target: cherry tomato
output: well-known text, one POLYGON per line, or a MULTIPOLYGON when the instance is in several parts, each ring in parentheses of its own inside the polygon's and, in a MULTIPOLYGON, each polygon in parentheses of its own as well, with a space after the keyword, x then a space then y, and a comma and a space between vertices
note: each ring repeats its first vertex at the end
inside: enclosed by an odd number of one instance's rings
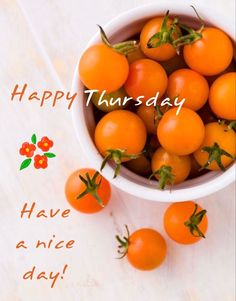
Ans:
POLYGON ((80 60, 79 65, 79 72, 80 78, 84 85, 89 89, 93 89, 98 90, 101 94, 105 89, 107 93, 113 92, 117 90, 122 87, 126 80, 128 76, 129 70, 129 65, 126 57, 116 51, 111 47, 104 44, 96 44, 88 48, 83 54, 80 60))
POLYGON ((195 243, 204 238, 208 226, 208 222, 206 214, 206 210, 202 210, 200 206, 191 201, 181 202, 171 204, 167 209, 164 216, 164 226, 166 231, 170 238, 177 242, 181 244, 191 244, 195 243))
POLYGON ((157 149, 152 158, 151 166, 152 166, 153 175, 159 180, 161 190, 162 189, 164 189, 165 185, 168 184, 177 184, 182 182, 188 177, 191 167, 191 161, 189 156, 179 156, 172 154, 168 153, 166 150, 161 147, 157 149))
POLYGON ((65 187, 65 194, 68 201, 72 207, 79 211, 83 213, 95 213, 102 210, 106 206, 110 199, 111 194, 111 190, 109 182, 100 174, 96 170, 86 168, 75 171, 71 174, 67 180, 65 187))
POLYGON ((134 49, 134 50, 129 52, 127 55, 127 59, 129 63, 130 64, 137 60, 141 59, 146 58, 146 57, 139 47, 139 48, 134 49))
POLYGON ((205 27, 202 32, 202 37, 191 44, 185 45, 183 50, 184 58, 188 66, 192 69, 204 75, 209 76, 217 74, 225 70, 229 65, 233 57, 233 48, 232 43, 229 37, 221 30, 216 28, 210 27, 205 27))
POLYGON ((118 110, 111 112, 107 113, 99 122, 96 127, 95 132, 95 143, 100 153, 105 157, 103 165, 110 159, 114 161, 116 165, 115 176, 118 174, 121 162, 128 161, 128 160, 137 158, 138 154, 142 151, 145 145, 147 135, 145 126, 143 122, 135 113, 125 110, 118 110))
POLYGON ((145 155, 142 155, 136 159, 131 160, 126 163, 126 167, 135 173, 143 176, 147 176, 147 175, 151 174, 151 164, 150 162, 145 155))
POLYGON ((236 72, 231 72, 222 75, 215 80, 212 85, 210 89, 209 100, 209 104, 211 108, 211 109, 218 117, 229 120, 235 120, 236 118, 236 72))
POLYGON ((178 115, 177 114, 177 108, 173 108, 168 111, 164 114, 162 118, 159 122, 157 130, 157 134, 161 145, 165 149, 170 153, 178 155, 187 155, 197 150, 200 146, 204 138, 205 129, 202 121, 198 114, 191 110, 187 108, 182 107, 178 115))
POLYGON ((147 228, 143 228, 134 232, 130 236, 127 228, 128 236, 121 239, 119 236, 116 236, 120 244, 118 253, 122 255, 121 258, 127 255, 128 260, 132 266, 140 270, 152 270, 156 268, 161 265, 165 258, 166 257, 167 249, 166 243, 164 239, 161 234, 156 231, 152 229, 147 228))
POLYGON ((136 99, 140 96, 144 96, 143 101, 144 101, 152 97, 156 96, 157 92, 159 92, 159 98, 165 93, 167 86, 168 79, 165 71, 162 66, 158 63, 149 59, 142 59, 134 62, 130 65, 129 75, 124 87, 128 95, 136 99))
POLYGON ((121 109, 125 108, 127 104, 125 105, 123 104, 124 100, 124 99, 127 95, 124 89, 122 88, 120 88, 120 89, 114 92, 109 93, 105 93, 105 94, 102 98, 102 100, 107 100, 107 103, 103 101, 101 102, 103 103, 99 104, 99 100, 101 96, 101 94, 97 92, 92 95, 92 101, 95 106, 99 109, 104 112, 109 112, 114 110, 121 109), (115 102, 116 99, 120 99, 120 102, 115 102), (107 104, 108 102, 108 106, 107 104))
POLYGON ((195 111, 200 109, 207 101, 209 92, 209 88, 208 84, 206 80, 203 76, 196 72, 190 69, 179 69, 171 74, 168 81, 167 93, 170 99, 175 99, 176 96, 180 100, 185 99, 183 106, 191 109, 195 111))
MULTIPOLYGON (((174 47, 169 43, 164 43, 161 45, 157 47, 153 48, 148 48, 147 44, 148 44, 149 39, 155 34, 161 31, 163 22, 165 17, 157 17, 153 19, 152 19, 146 23, 141 32, 140 38, 140 42, 141 48, 144 54, 148 57, 152 59, 160 61, 164 61, 170 59, 176 55, 176 51, 174 47)), ((166 26, 168 31, 170 28, 172 23, 172 19, 168 19, 166 26)))
POLYGON ((95 142, 98 149, 101 154, 105 155, 108 149, 125 149, 128 154, 137 153, 141 152, 144 147, 146 140, 146 129, 144 124, 142 120, 135 114, 129 111, 123 110, 117 110, 107 114, 101 119, 97 125, 95 132, 95 142))
POLYGON ((229 129, 227 125, 223 124, 219 124, 218 122, 214 122, 206 125, 205 128, 205 137, 201 145, 197 151, 195 151, 194 156, 197 161, 201 167, 206 168, 212 170, 223 170, 231 163, 232 163, 236 155, 236 134, 233 129, 229 129))

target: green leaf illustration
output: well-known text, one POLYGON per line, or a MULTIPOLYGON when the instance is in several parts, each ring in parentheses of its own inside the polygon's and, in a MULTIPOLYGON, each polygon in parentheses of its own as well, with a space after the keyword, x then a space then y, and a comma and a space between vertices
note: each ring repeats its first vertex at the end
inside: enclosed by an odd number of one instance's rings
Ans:
POLYGON ((31 163, 32 159, 30 158, 28 159, 26 159, 21 163, 20 170, 22 170, 28 167, 31 163))
POLYGON ((34 133, 31 138, 32 143, 35 144, 36 144, 37 140, 36 135, 34 133))
POLYGON ((45 156, 49 158, 53 158, 57 156, 53 153, 44 153, 44 157, 45 156))

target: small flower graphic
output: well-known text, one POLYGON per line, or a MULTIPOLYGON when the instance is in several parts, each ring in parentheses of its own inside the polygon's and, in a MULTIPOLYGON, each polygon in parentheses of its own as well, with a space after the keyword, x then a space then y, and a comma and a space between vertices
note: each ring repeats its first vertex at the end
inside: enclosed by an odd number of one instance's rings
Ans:
POLYGON ((53 145, 54 144, 52 140, 45 136, 41 138, 41 140, 37 143, 37 138, 35 134, 33 134, 31 138, 31 143, 27 142, 24 142, 21 147, 19 151, 20 155, 28 157, 21 163, 20 168, 20 170, 27 168, 31 163, 32 161, 32 157, 34 156, 34 167, 37 169, 43 169, 47 168, 48 164, 48 158, 53 158, 57 156, 53 153, 49 152, 47 152, 53 145), (42 150, 44 153, 33 156, 36 149, 36 145, 37 144, 38 148, 42 150))
POLYGON ((49 139, 49 138, 45 136, 46 137, 42 137, 42 139, 38 142, 37 146, 43 151, 47 151, 46 152, 53 146, 53 141, 49 139))
POLYGON ((32 157, 34 154, 34 150, 35 152, 36 148, 34 144, 31 144, 27 142, 24 142, 22 145, 22 146, 19 151, 19 152, 22 156, 26 156, 28 158, 32 157))
POLYGON ((48 158, 46 156, 42 155, 42 156, 40 155, 36 155, 34 158, 34 166, 36 169, 40 169, 40 168, 44 169, 47 168, 48 164, 48 158))

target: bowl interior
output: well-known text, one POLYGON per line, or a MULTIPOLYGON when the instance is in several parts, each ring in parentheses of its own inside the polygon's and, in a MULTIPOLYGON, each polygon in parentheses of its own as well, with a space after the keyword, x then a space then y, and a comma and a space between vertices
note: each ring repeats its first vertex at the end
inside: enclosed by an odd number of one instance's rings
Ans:
MULTIPOLYGON (((134 173, 122 166, 119 176, 113 180, 113 164, 109 163, 105 168, 103 173, 105 177, 109 179, 114 185, 127 192, 147 199, 161 201, 177 201, 185 199, 200 197, 211 193, 222 188, 233 181, 235 169, 234 166, 229 167, 226 172, 210 172, 197 178, 185 181, 185 182, 174 186, 171 191, 167 190, 163 191, 157 190, 157 182, 149 180, 134 173)), ((94 143, 95 120, 94 119, 92 105, 86 106, 86 96, 83 92, 84 88, 79 79, 78 72, 76 67, 72 89, 79 94, 79 100, 73 108, 73 118, 75 127, 78 135, 79 141, 85 141, 81 145, 88 157, 93 168, 99 169, 103 158, 98 152, 94 143)), ((139 33, 145 22, 153 16, 163 15, 166 11, 167 6, 160 8, 152 9, 152 6, 146 6, 142 9, 136 9, 131 12, 126 13, 115 19, 104 27, 106 32, 112 43, 123 41, 139 33)), ((195 18, 193 10, 181 11, 178 8, 172 12, 178 14, 181 20, 196 28, 199 28, 199 21, 195 18)), ((87 46, 101 41, 98 33, 96 34, 90 41, 87 46)), ((210 24, 217 26, 215 21, 208 18, 203 14, 204 19, 210 24)))

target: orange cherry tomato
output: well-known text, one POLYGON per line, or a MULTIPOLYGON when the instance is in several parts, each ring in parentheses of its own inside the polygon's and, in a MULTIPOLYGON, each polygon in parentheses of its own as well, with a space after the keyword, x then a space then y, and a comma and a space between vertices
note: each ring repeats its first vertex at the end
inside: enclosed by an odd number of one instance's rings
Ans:
POLYGON ((167 94, 171 99, 175 99, 177 96, 179 100, 185 99, 183 106, 191 109, 195 111, 200 109, 206 102, 208 98, 209 90, 208 82, 203 76, 196 72, 190 69, 179 69, 171 74, 168 81, 167 94))
POLYGON ((229 120, 235 120, 236 118, 236 72, 231 72, 222 75, 215 80, 212 85, 210 89, 209 100, 209 104, 211 108, 211 109, 218 117, 229 120))
POLYGON ((173 108, 168 111, 164 114, 162 118, 159 122, 157 129, 157 133, 160 143, 164 149, 171 153, 178 155, 187 155, 197 150, 200 146, 204 138, 205 129, 202 121, 198 114, 191 110, 187 108, 182 107, 178 115, 177 115, 177 108, 173 108))
POLYGON ((195 151, 194 156, 197 161, 200 165, 202 167, 212 170, 220 170, 220 169, 224 170, 228 165, 232 163, 235 158, 236 154, 236 134, 233 129, 229 129, 228 125, 222 124, 217 123, 219 122, 213 122, 205 125, 205 136, 203 141, 199 149, 195 151))
POLYGON ((113 92, 117 90, 122 87, 126 80, 128 76, 129 70, 129 65, 126 57, 116 51, 111 47, 104 44, 97 44, 89 47, 82 55, 79 64, 79 72, 80 78, 84 85, 89 89, 93 89, 98 90, 101 94, 105 89, 107 93, 113 92))
MULTIPOLYGON (((153 48, 148 48, 147 44, 148 44, 149 39, 156 33, 161 31, 161 29, 164 19, 164 17, 157 17, 153 19, 152 19, 145 24, 141 32, 140 38, 140 42, 141 48, 144 54, 148 57, 152 59, 160 61, 164 61, 170 59, 176 55, 176 51, 174 47, 169 43, 165 43, 157 47, 153 48)), ((172 19, 168 19, 167 24, 167 30, 170 29, 172 23, 172 19)))
POLYGON ((204 75, 209 76, 217 74, 225 70, 229 65, 233 57, 233 48, 232 43, 229 37, 221 30, 216 28, 211 27, 205 27, 201 33, 203 37, 188 45, 185 45, 183 50, 184 58, 188 66, 192 69, 204 75))
POLYGON ((161 190, 162 189, 164 189, 165 185, 168 184, 177 184, 183 182, 188 176, 190 172, 191 166, 191 161, 189 156, 179 156, 172 154, 168 153, 166 150, 161 147, 157 149, 152 158, 151 166, 152 166, 153 175, 159 180, 161 190))
POLYGON ((151 174, 151 164, 147 157, 143 155, 141 155, 141 156, 135 159, 131 160, 126 163, 126 167, 135 173, 143 176, 147 176, 147 175, 151 174))
POLYGON ((109 182, 100 174, 96 170, 86 168, 77 170, 71 174, 67 180, 65 187, 65 194, 68 201, 73 208, 83 213, 95 213, 100 211, 106 206, 110 199, 111 194, 111 190, 109 182), (88 177, 92 181, 89 183, 88 177))
POLYGON ((208 220, 206 214, 206 210, 202 210, 200 206, 191 201, 181 202, 171 204, 167 209, 164 216, 164 226, 167 233, 170 238, 177 242, 181 244, 192 244, 197 242, 204 237, 208 227, 208 220))
POLYGON ((158 63, 149 59, 142 59, 134 62, 130 65, 129 75, 124 87, 128 95, 136 99, 140 96, 144 96, 144 98, 139 100, 144 101, 152 97, 156 96, 157 92, 159 92, 159 98, 165 93, 167 86, 168 79, 165 71, 163 67, 158 63))
POLYGON ((166 256, 167 250, 166 242, 160 233, 152 229, 148 228, 143 228, 136 231, 127 237, 120 239, 119 236, 116 236, 120 244, 119 247, 119 254, 123 254, 121 258, 127 255, 128 260, 132 266, 140 270, 152 270, 156 268, 161 265, 164 260, 166 256))
POLYGON ((116 110, 105 115, 99 122, 96 127, 95 132, 95 142, 97 147, 99 151, 102 155, 106 155, 107 149, 125 149, 127 154, 134 154, 138 153, 142 151, 145 145, 146 139, 146 130, 145 126, 143 122, 136 114, 126 110, 116 110))

